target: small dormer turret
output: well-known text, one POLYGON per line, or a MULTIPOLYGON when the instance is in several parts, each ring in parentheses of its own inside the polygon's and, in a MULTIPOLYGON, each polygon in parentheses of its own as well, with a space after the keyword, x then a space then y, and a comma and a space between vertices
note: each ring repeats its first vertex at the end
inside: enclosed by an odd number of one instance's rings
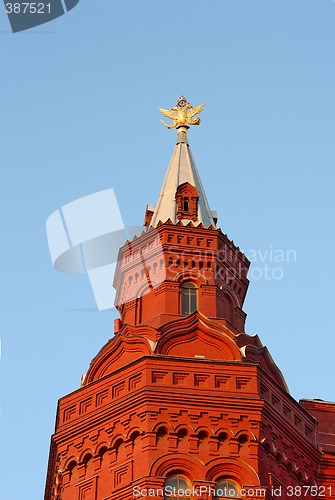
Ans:
POLYGON ((198 219, 198 200, 199 198, 197 189, 193 186, 187 182, 186 182, 178 186, 176 193, 177 213, 177 217, 178 221, 183 220, 191 220, 194 222, 198 219))

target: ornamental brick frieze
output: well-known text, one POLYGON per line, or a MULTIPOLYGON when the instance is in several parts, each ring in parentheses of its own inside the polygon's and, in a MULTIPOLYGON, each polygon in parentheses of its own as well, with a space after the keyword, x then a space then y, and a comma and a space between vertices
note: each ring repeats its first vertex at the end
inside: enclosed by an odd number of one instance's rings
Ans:
MULTIPOLYGON (((110 408, 110 414, 117 415, 118 411, 124 411, 124 404, 128 404, 128 395, 134 393, 141 394, 144 388, 150 393, 150 400, 163 402, 163 399, 174 401, 178 393, 185 404, 192 394, 197 394, 214 408, 219 404, 226 404, 224 400, 231 395, 240 393, 242 399, 247 394, 257 394, 257 367, 244 365, 243 370, 244 375, 240 376, 241 370, 240 365, 215 362, 208 363, 203 358, 191 360, 164 357, 165 370, 157 369, 161 364, 161 357, 150 356, 139 359, 130 367, 125 378, 122 372, 113 373, 99 380, 99 383, 92 386, 86 386, 72 394, 60 400, 59 409, 59 429, 66 429, 68 425, 78 424, 87 425, 88 420, 94 417, 99 418, 102 409, 110 408), (155 392, 150 392, 150 386, 155 387, 155 392)), ((251 405, 255 406, 255 400, 251 405)), ((238 404, 238 399, 234 404, 238 404)))
POLYGON ((252 460, 253 447, 258 447, 258 443, 253 442, 254 438, 247 430, 241 431, 233 435, 229 429, 225 430, 220 429, 215 433, 209 428, 202 426, 196 429, 192 429, 187 426, 179 425, 173 428, 169 424, 161 423, 155 426, 155 430, 147 433, 132 429, 128 438, 121 436, 116 436, 112 444, 102 443, 91 449, 86 448, 79 456, 62 457, 61 469, 62 483, 64 489, 70 488, 71 484, 81 491, 83 485, 97 484, 97 478, 105 471, 111 473, 109 485, 111 492, 123 486, 131 481, 133 476, 133 469, 137 467, 135 457, 141 451, 149 448, 145 445, 149 437, 152 453, 152 462, 161 455, 160 449, 168 444, 169 453, 189 453, 196 456, 200 454, 203 458, 208 454, 208 461, 212 457, 230 457, 235 458, 249 454, 252 460))
POLYGON ((316 423, 315 419, 307 412, 283 390, 274 384, 271 379, 267 379, 261 374, 259 381, 259 389, 261 397, 266 402, 265 411, 269 421, 273 424, 276 418, 277 424, 283 431, 287 432, 287 427, 291 429, 291 434, 293 429, 297 430, 301 434, 311 443, 315 444, 316 423))
POLYGON ((270 472, 283 479, 289 477, 293 484, 307 484, 309 480, 315 478, 320 458, 320 454, 311 443, 306 445, 306 442, 298 436, 292 436, 292 439, 277 428, 276 430, 272 424, 262 430, 262 435, 265 433, 268 437, 261 439, 263 452, 262 455, 262 460, 265 460, 268 465, 270 472))
MULTIPOLYGON (((169 451, 183 451, 197 455, 208 449, 208 456, 225 456, 237 457, 247 455, 252 459, 251 445, 258 447, 257 443, 252 443, 253 435, 248 440, 248 432, 247 428, 232 435, 230 430, 218 429, 215 434, 212 429, 202 425, 192 428, 178 423, 178 417, 182 423, 187 419, 187 411, 174 412, 167 410, 166 414, 170 415, 172 419, 177 421, 175 427, 167 426, 168 433, 161 424, 155 424, 155 431, 147 432, 137 436, 141 439, 143 449, 159 450, 166 439, 169 443, 169 451), (149 440, 151 445, 144 447, 144 442, 149 440)), ((75 466, 73 460, 68 461, 68 465, 71 470, 64 471, 64 492, 69 491, 72 483, 67 484, 67 478, 74 476, 79 481, 74 484, 75 490, 84 491, 80 486, 92 484, 92 477, 86 479, 88 475, 99 472, 103 466, 102 455, 107 459, 109 470, 113 472, 113 481, 108 481, 112 490, 123 487, 130 479, 128 467, 133 451, 132 440, 134 436, 133 427, 128 434, 133 437, 130 439, 117 433, 123 428, 129 428, 129 422, 124 420, 114 426, 114 438, 112 444, 105 445, 100 443, 98 448, 87 449, 87 438, 85 442, 85 449, 79 457, 79 461, 75 466), (127 464, 122 461, 128 459, 127 464), (117 465, 119 459, 122 463, 117 465)), ((148 410, 146 414, 146 422, 157 421, 159 412, 148 410)), ((206 412, 193 412, 190 416, 190 421, 194 420, 194 415, 206 421, 206 412)), ((238 419, 245 424, 245 416, 238 419)), ((81 442, 79 447, 83 449, 83 442, 81 442)))

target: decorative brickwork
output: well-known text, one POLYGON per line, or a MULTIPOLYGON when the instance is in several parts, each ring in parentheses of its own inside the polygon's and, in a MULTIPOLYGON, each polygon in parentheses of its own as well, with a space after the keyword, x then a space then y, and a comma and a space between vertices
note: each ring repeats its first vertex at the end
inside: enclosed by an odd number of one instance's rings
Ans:
POLYGON ((148 207, 145 218, 147 230, 120 249, 115 277, 116 303, 121 318, 115 322, 115 334, 93 359, 80 389, 59 400, 55 433, 52 437, 45 500, 132 500, 136 498, 163 500, 165 481, 172 476, 180 477, 202 494, 191 496, 203 500, 214 500, 216 484, 235 485, 241 498, 251 500, 290 499, 335 498, 335 453, 334 404, 303 400, 300 405, 289 394, 284 378, 258 336, 249 336, 244 331, 246 316, 242 309, 249 283, 247 276, 249 262, 237 246, 212 224, 204 227, 204 220, 217 222, 209 208, 185 142, 178 145, 169 170, 170 179, 180 178, 173 173, 174 163, 197 180, 197 190, 190 180, 181 184, 173 192, 176 205, 148 207), (152 218, 174 207, 173 219, 158 221, 151 228, 152 218))

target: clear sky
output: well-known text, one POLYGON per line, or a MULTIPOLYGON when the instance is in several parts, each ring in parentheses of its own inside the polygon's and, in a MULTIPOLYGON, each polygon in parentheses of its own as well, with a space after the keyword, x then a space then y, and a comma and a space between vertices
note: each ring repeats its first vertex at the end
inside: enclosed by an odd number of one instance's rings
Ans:
POLYGON ((45 220, 57 208, 83 196, 112 187, 116 194, 124 220, 127 225, 141 225, 147 203, 155 204, 175 142, 175 131, 167 131, 159 121, 159 107, 171 108, 183 93, 194 106, 206 102, 201 125, 190 130, 189 139, 212 211, 218 210, 220 228, 253 259, 249 291, 245 306, 248 334, 258 333, 282 371, 293 396, 334 400, 334 254, 335 66, 335 2, 331 0, 147 0, 143 1, 81 0, 71 12, 39 28, 13 35, 4 8, 0 4, 1 104, 0 121, 1 160, 2 348, 2 435, 1 498, 8 500, 36 500, 43 497, 50 437, 53 431, 58 398, 76 389, 93 356, 113 334, 114 312, 98 312, 87 276, 58 273, 52 268, 45 233, 45 220))

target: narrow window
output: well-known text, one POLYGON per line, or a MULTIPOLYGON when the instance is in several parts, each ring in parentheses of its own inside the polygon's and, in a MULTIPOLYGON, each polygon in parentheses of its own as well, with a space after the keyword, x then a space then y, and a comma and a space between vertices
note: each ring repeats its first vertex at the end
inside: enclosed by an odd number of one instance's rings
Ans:
POLYGON ((188 197, 184 197, 183 200, 183 211, 185 212, 189 212, 189 201, 188 197))
POLYGON ((188 282, 182 284, 182 314, 184 315, 188 315, 192 313, 196 310, 197 310, 197 289, 195 285, 192 283, 188 282))

